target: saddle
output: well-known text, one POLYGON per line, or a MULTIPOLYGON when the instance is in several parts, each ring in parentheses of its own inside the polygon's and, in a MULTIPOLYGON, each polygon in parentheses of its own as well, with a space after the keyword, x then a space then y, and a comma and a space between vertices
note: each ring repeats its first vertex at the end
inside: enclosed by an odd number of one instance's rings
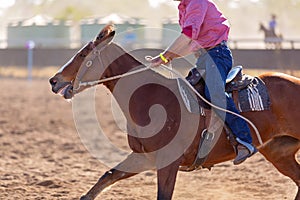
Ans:
POLYGON ((253 81, 253 77, 246 75, 244 75, 242 71, 244 67, 240 66, 236 66, 232 68, 227 77, 226 82, 225 91, 228 92, 237 91, 245 88, 253 81))
POLYGON ((247 75, 243 74, 243 67, 241 66, 236 66, 232 68, 228 75, 226 80, 225 91, 232 97, 237 108, 239 108, 239 92, 249 86, 253 81, 254 77, 247 75))
MULTIPOLYGON (((225 90, 233 99, 236 106, 240 112, 257 111, 261 111, 270 109, 270 100, 267 89, 264 83, 260 78, 247 75, 243 73, 243 66, 237 66, 232 68, 227 77, 226 81, 225 90)), ((205 85, 203 77, 197 69, 193 68, 189 73, 186 79, 203 97, 205 85)), ((209 109, 211 107, 198 98, 190 98, 183 101, 190 102, 189 105, 197 105, 189 109, 192 113, 193 110, 197 111, 196 107, 200 105, 200 107, 209 109)), ((183 84, 178 81, 179 88, 186 93, 191 93, 183 84)), ((192 96, 191 94, 186 96, 192 96)))
POLYGON ((232 68, 227 77, 226 82, 225 90, 233 99, 236 106, 240 112, 257 111, 269 110, 271 104, 268 92, 264 82, 258 77, 253 77, 242 73, 243 67, 241 66, 237 66, 232 68))

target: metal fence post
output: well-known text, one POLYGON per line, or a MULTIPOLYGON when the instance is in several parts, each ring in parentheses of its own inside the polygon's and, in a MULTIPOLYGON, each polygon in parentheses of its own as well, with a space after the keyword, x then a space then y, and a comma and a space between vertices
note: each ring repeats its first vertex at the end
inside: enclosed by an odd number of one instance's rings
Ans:
POLYGON ((27 52, 27 60, 28 76, 28 81, 32 81, 32 76, 33 60, 33 50, 35 46, 35 45, 34 41, 30 40, 29 41, 28 40, 26 44, 27 52))

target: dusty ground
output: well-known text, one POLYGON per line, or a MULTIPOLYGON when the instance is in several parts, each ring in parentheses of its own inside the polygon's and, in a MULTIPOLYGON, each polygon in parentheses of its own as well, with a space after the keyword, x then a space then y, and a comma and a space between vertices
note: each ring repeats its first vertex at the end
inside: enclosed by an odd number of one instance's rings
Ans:
MULTIPOLYGON (((0 199, 77 199, 89 189, 105 171, 110 169, 94 158, 90 154, 81 143, 75 127, 72 112, 72 105, 61 98, 52 94, 46 79, 35 80, 30 83, 23 79, 14 79, 0 78, 1 87, 0 114, 0 199)), ((296 193, 296 187, 292 181, 281 174, 259 154, 257 154, 240 166, 234 166, 230 161, 216 166, 211 171, 205 170, 188 173, 179 173, 173 199, 182 200, 194 199, 217 200, 229 200, 233 199, 246 200, 270 200, 293 199, 296 193)), ((149 171, 118 183, 101 194, 97 199, 128 199, 156 199, 156 175, 153 171, 149 171)), ((126 147, 126 142, 119 132, 110 126, 110 119, 104 117, 104 131, 108 132, 117 146, 126 147)), ((100 104, 108 104, 103 99, 100 104)), ((106 96, 108 94, 99 94, 101 100, 101 95, 106 96)))

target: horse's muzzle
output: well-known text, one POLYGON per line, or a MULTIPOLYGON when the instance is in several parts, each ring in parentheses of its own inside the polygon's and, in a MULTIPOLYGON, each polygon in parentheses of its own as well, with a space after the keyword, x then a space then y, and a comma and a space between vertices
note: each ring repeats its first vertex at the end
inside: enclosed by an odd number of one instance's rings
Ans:
POLYGON ((65 99, 71 99, 73 96, 73 87, 71 84, 67 86, 65 90, 62 94, 65 99))
POLYGON ((71 99, 73 96, 73 87, 71 83, 72 82, 60 82, 57 77, 54 77, 50 79, 49 82, 52 88, 52 91, 56 94, 58 94, 62 96, 66 99, 71 99))

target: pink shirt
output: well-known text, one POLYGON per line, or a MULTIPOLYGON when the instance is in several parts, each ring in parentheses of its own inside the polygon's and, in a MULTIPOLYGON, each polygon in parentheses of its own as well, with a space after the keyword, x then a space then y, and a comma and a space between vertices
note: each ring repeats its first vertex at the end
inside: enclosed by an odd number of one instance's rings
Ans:
POLYGON ((193 40, 191 48, 195 51, 201 48, 207 48, 212 47, 220 43, 224 40, 227 41, 230 28, 228 21, 225 17, 219 10, 215 4, 210 0, 181 0, 181 1, 178 7, 179 11, 179 23, 182 29, 182 32, 193 40))

